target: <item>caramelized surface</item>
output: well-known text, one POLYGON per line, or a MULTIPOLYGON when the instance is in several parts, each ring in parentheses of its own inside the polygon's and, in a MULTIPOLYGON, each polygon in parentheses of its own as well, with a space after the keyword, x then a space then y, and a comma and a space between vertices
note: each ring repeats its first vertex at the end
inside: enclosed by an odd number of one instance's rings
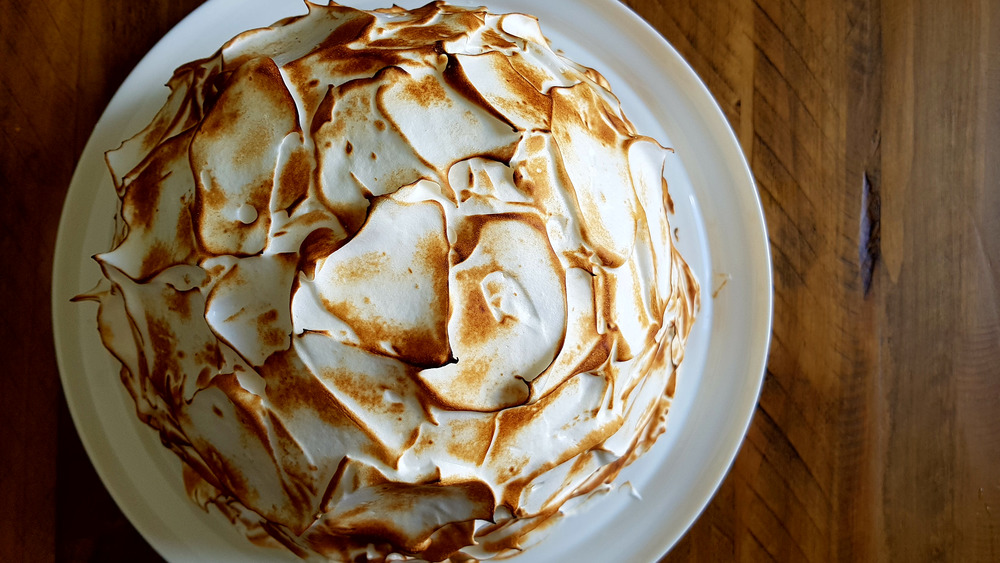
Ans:
POLYGON ((310 14, 237 36, 213 57, 177 70, 166 106, 148 128, 108 155, 122 205, 115 248, 97 257, 108 280, 99 292, 102 339, 125 367, 123 375, 142 417, 187 464, 186 482, 194 499, 216 504, 258 536, 261 528, 294 551, 350 560, 369 549, 441 560, 457 551, 481 558, 520 546, 521 537, 555 514, 562 503, 604 484, 662 433, 673 380, 698 304, 698 284, 671 244, 662 171, 670 151, 636 133, 599 75, 552 52, 533 18, 434 3, 410 12, 397 8, 373 12, 309 5, 310 14))

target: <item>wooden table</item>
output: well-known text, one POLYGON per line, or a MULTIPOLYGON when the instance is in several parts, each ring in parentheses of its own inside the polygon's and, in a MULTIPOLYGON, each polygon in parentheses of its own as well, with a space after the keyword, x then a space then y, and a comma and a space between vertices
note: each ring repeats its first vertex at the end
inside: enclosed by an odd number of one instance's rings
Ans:
MULTIPOLYGON (((774 262, 775 301, 773 346, 759 406, 741 453, 718 494, 666 561, 866 561, 1000 561, 1000 3, 987 0, 625 0, 683 53, 720 102, 752 166, 766 213, 774 262)), ((53 353, 49 298, 52 255, 60 209, 74 166, 99 115, 124 77, 150 47, 200 1, 11 1, 0 3, 0 249, 4 372, 0 399, 0 561, 148 561, 156 556, 120 514, 89 465, 65 408, 53 353)))

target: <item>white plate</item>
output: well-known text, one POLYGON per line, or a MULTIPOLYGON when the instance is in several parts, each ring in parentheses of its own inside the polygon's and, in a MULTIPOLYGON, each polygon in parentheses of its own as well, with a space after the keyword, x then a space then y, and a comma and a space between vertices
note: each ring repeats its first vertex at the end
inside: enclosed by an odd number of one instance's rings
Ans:
MULTIPOLYGON (((751 174, 733 134, 709 92, 682 58, 647 24, 614 0, 565 1, 491 0, 486 2, 494 12, 518 11, 537 15, 553 45, 575 60, 603 72, 622 101, 626 114, 641 131, 676 149, 683 169, 667 177, 678 214, 670 219, 680 235, 679 245, 703 285, 702 308, 691 335, 666 433, 649 453, 625 470, 610 493, 593 499, 553 526, 549 537, 517 558, 518 563, 558 560, 617 561, 655 561, 679 539, 712 497, 736 455, 753 413, 763 376, 770 336, 772 297, 770 257, 763 215, 751 174), (729 282, 713 297, 721 279, 729 282)), ((297 560, 287 553, 255 547, 218 514, 204 513, 185 497, 179 462, 136 417, 134 406, 118 379, 118 365, 102 347, 96 328, 96 305, 68 301, 95 285, 101 273, 89 256, 109 249, 116 200, 102 154, 144 127, 166 99, 165 83, 177 65, 212 54, 224 41, 237 33, 306 11, 301 0, 210 0, 167 34, 136 67, 109 104, 85 148, 68 192, 56 245, 53 286, 55 341, 65 394, 80 436, 99 475, 125 514, 156 550, 170 561, 297 560)), ((356 0, 344 2, 369 9, 392 3, 356 0)), ((405 7, 416 7, 425 1, 394 0, 405 7)))

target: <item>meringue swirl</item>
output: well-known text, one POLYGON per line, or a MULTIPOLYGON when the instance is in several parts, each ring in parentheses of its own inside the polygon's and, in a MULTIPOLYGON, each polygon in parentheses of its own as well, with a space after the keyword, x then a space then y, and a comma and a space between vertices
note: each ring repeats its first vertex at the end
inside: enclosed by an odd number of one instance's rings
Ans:
POLYGON ((308 14, 240 34, 209 58, 181 66, 169 81, 170 98, 147 128, 106 155, 120 203, 113 249, 95 257, 106 279, 82 299, 99 300, 98 324, 104 344, 122 364, 121 377, 141 417, 184 462, 187 490, 199 504, 216 506, 257 542, 277 541, 303 557, 440 560, 460 554, 482 559, 520 549, 525 535, 556 514, 564 502, 605 484, 663 433, 678 365, 699 304, 699 284, 671 242, 664 168, 672 151, 634 130, 602 75, 554 53, 533 17, 432 3, 417 9, 368 10, 308 4, 308 14))

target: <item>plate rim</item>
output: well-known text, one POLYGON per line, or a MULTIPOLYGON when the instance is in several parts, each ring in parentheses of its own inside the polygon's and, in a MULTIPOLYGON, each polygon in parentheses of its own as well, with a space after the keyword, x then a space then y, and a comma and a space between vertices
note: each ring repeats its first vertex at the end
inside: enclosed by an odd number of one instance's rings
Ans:
MULTIPOLYGON (((669 551, 697 519, 714 497, 736 459, 754 415, 765 376, 773 323, 773 268, 765 217, 759 192, 751 170, 737 138, 716 100, 690 65, 652 25, 628 7, 614 0, 587 0, 581 3, 598 10, 610 10, 616 17, 625 19, 644 40, 653 40, 651 48, 661 51, 665 48, 685 73, 689 88, 694 88, 717 128, 722 124, 723 134, 714 138, 725 144, 732 165, 734 161, 747 184, 754 212, 751 222, 760 229, 756 242, 759 258, 763 258, 764 279, 756 281, 767 288, 756 292, 764 299, 756 304, 757 313, 765 311, 762 334, 751 335, 757 342, 750 348, 758 353, 757 359, 749 359, 747 373, 756 382, 747 389, 740 406, 745 407, 750 395, 753 399, 731 434, 739 437, 728 451, 726 463, 715 467, 710 483, 710 492, 700 500, 700 506, 689 514, 683 527, 661 535, 652 550, 645 550, 651 561, 669 551)), ((126 84, 173 37, 193 21, 204 17, 209 11, 241 5, 240 0, 210 0, 190 13, 176 25, 147 52, 115 93, 96 124, 75 168, 59 220, 52 270, 52 309, 53 335, 61 384, 74 425, 88 455, 104 486, 131 523, 158 552, 167 557, 161 541, 139 522, 132 503, 122 489, 122 485, 109 475, 108 462, 99 457, 107 444, 99 444, 99 438, 86 433, 80 395, 67 392, 74 388, 70 374, 74 372, 67 357, 69 346, 65 318, 61 316, 67 309, 65 272, 70 265, 65 257, 70 243, 72 227, 80 222, 76 206, 84 193, 78 186, 84 182, 84 158, 104 149, 93 146, 102 123, 122 96, 126 84)), ((714 280, 702 280, 703 301, 708 302, 714 280)), ((366 7, 387 3, 364 0, 347 3, 366 7)), ((114 384, 120 386, 118 379, 112 376, 114 384)), ((81 262, 90 258, 76 256, 81 262)), ((165 78, 171 69, 164 69, 165 78)), ((104 188, 110 189, 110 179, 104 188)), ((503 4, 489 1, 485 4, 503 4)))

